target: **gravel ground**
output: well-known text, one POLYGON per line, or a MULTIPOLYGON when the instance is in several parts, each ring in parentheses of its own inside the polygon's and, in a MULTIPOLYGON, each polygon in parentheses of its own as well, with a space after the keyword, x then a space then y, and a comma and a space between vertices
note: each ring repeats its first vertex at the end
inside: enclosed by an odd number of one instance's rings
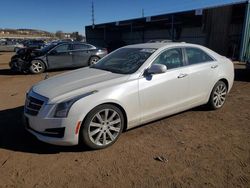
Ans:
MULTIPOLYGON (((250 187, 250 72, 246 71, 244 65, 239 63, 235 64, 236 77, 233 88, 227 99, 225 106, 221 109, 216 111, 209 111, 202 106, 134 129, 126 132, 122 135, 116 144, 109 148, 97 151, 90 151, 82 147, 59 147, 41 143, 23 129, 21 119, 25 93, 33 84, 44 78, 45 74, 37 75, 12 74, 8 68, 8 62, 13 53, 0 53, 0 187, 110 187, 208 187, 250 187)), ((61 73, 64 71, 56 71, 48 73, 52 75, 61 73)))

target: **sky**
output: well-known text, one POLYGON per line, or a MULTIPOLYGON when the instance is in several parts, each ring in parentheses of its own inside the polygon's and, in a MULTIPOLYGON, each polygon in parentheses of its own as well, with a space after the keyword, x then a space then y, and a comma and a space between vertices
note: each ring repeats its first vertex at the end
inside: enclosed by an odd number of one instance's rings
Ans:
MULTIPOLYGON (((72 32, 77 31, 84 35, 85 33, 85 25, 92 25, 91 16, 91 8, 92 0, 1 0, 0 17, 0 28, 9 28, 16 29, 20 28, 39 29, 51 32, 55 32, 61 30, 64 32, 72 32)), ((144 17, 148 16, 186 10, 195 9, 223 4, 239 2, 245 0, 93 0, 94 4, 94 10, 95 24, 102 23, 111 22, 135 18, 142 17, 142 9, 144 9, 144 17)))

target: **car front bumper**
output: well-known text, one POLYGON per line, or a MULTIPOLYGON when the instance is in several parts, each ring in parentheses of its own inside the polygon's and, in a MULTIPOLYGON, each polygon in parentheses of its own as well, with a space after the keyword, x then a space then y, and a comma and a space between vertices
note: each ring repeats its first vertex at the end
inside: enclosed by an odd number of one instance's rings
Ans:
POLYGON ((11 70, 19 72, 27 72, 29 68, 29 63, 19 59, 16 59, 12 60, 10 63, 9 61, 9 66, 11 69, 11 70))
POLYGON ((65 118, 57 118, 53 116, 56 104, 47 104, 48 98, 35 93, 31 91, 27 94, 25 103, 23 119, 24 125, 27 130, 34 135, 41 141, 52 144, 57 145, 78 145, 79 130, 81 125, 81 118, 78 113, 74 113, 69 116, 65 118))
POLYGON ((35 136, 40 141, 55 145, 62 145, 66 146, 73 145, 77 145, 78 143, 78 137, 79 131, 76 132, 77 128, 76 129, 78 121, 70 121, 65 118, 59 119, 54 118, 50 119, 51 118, 48 119, 36 116, 35 117, 24 113, 23 120, 24 125, 26 129, 27 130, 35 136))

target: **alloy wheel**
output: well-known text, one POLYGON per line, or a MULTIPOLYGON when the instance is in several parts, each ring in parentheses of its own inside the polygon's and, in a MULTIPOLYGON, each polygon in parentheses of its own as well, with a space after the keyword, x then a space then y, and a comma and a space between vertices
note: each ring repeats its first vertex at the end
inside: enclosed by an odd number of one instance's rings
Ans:
POLYGON ((90 123, 88 130, 88 134, 90 139, 93 144, 100 146, 105 146, 112 143, 119 136, 122 126, 122 121, 120 116, 115 110, 111 109, 102 109, 94 115, 90 123))
POLYGON ((223 107, 223 105, 225 101, 227 92, 227 88, 225 84, 219 83, 221 84, 218 84, 214 91, 213 96, 213 101, 214 105, 216 108, 220 108, 222 105, 223 107))
POLYGON ((31 67, 32 65, 32 70, 36 73, 40 73, 43 68, 43 67, 40 61, 34 60, 33 62, 32 60, 32 64, 31 67))
POLYGON ((97 63, 99 59, 100 58, 95 57, 93 58, 91 58, 90 63, 90 65, 93 65, 97 63))

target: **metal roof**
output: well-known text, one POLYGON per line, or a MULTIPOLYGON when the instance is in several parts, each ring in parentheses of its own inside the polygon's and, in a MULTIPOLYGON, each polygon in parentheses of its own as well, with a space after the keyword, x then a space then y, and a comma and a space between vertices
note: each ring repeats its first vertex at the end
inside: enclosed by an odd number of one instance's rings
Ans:
MULTIPOLYGON (((94 25, 98 27, 103 27, 103 26, 108 24, 115 25, 119 25, 119 26, 128 24, 134 22, 148 21, 147 20, 149 17, 150 19, 149 23, 150 22, 151 22, 153 18, 165 16, 175 14, 187 12, 193 11, 201 9, 209 9, 216 8, 233 5, 246 3, 249 2, 250 2, 250 0, 232 0, 229 2, 224 2, 209 6, 202 6, 191 9, 186 9, 180 10, 174 11, 176 10, 170 11, 166 11, 165 13, 152 15, 144 17, 140 17, 136 18, 123 20, 110 22, 103 23, 97 24, 94 25)), ((92 25, 89 25, 85 27, 92 27, 92 25)))

